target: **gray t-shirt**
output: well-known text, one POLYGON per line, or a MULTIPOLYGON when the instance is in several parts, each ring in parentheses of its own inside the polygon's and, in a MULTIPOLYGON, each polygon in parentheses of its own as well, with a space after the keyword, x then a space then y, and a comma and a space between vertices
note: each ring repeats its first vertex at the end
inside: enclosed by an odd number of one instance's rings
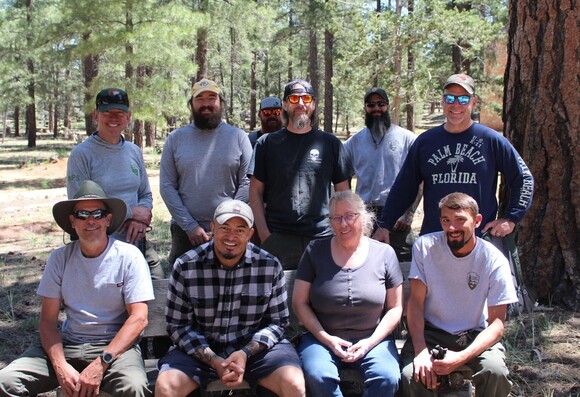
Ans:
POLYGON ((440 329, 452 334, 457 334, 470 330, 482 330, 486 328, 487 306, 495 306, 517 302, 517 296, 511 275, 509 264, 505 256, 490 243, 479 238, 473 251, 465 257, 458 258, 454 256, 447 244, 445 232, 436 232, 419 237, 413 247, 412 262, 408 279, 418 279, 426 285, 427 291, 424 308, 425 321, 440 329))
POLYGON ((310 242, 302 257, 295 278, 311 283, 310 296, 310 303, 312 308, 323 328, 330 334, 346 339, 361 339, 370 336, 374 331, 385 313, 387 289, 396 287, 404 282, 395 251, 388 245, 369 238, 369 251, 366 260, 359 267, 344 269, 337 265, 332 258, 331 249, 331 237, 310 242))
POLYGON ((63 341, 71 344, 94 343, 109 343, 123 326, 127 318, 126 304, 149 301, 155 299, 148 266, 141 252, 134 246, 109 237, 109 244, 102 254, 95 258, 85 258, 81 251, 79 241, 75 241, 52 252, 48 260, 37 291, 40 296, 62 300, 67 318, 61 329, 63 341))

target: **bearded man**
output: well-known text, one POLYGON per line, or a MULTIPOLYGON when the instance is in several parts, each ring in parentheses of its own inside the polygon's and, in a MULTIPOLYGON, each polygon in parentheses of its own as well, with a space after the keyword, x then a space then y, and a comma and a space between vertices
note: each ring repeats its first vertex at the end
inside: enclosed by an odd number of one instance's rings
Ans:
MULTIPOLYGON (((347 140, 344 146, 356 169, 357 180, 356 185, 356 191, 378 218, 382 212, 383 206, 410 148, 416 137, 412 132, 392 123, 390 117, 388 96, 384 89, 375 87, 367 91, 364 97, 365 128, 347 140)), ((394 249, 400 262, 407 262, 411 260, 411 248, 414 240, 411 229, 414 213, 422 197, 422 190, 420 190, 415 202, 399 220, 394 227, 390 243, 394 249)))
POLYGON ((240 129, 225 123, 222 119, 225 98, 222 90, 214 81, 203 79, 193 85, 188 105, 192 113, 193 123, 173 131, 168 137, 163 149, 160 166, 160 193, 172 217, 171 223, 172 245, 168 259, 171 266, 180 255, 209 240, 210 225, 216 208, 226 199, 236 199, 247 202, 249 181, 247 175, 247 170, 252 154, 252 149, 246 133, 240 129))
POLYGON ((407 303, 407 323, 410 336, 401 350, 401 364, 402 372, 400 392, 402 396, 425 397, 433 396, 441 377, 448 375, 464 365, 471 368, 477 397, 505 397, 510 394, 511 386, 505 361, 505 350, 500 341, 503 334, 508 304, 517 302, 517 296, 512 279, 509 263, 504 255, 490 243, 476 236, 476 231, 483 219, 475 199, 465 193, 455 192, 443 197, 438 204, 442 231, 421 235, 413 247, 413 256, 409 275, 410 287, 410 296, 407 303), (448 350, 443 359, 434 359, 430 352, 437 344, 448 350))
POLYGON ((250 132, 248 136, 253 148, 255 145, 257 140, 262 136, 268 133, 277 131, 281 129, 283 125, 282 120, 282 107, 281 100, 276 97, 266 97, 260 103, 260 107, 258 115, 260 119, 261 129, 250 132))
POLYGON ((279 131, 270 133, 259 139, 255 147, 253 160, 248 172, 250 176, 250 202, 255 218, 255 225, 264 249, 277 257, 282 263, 285 270, 296 269, 304 249, 312 239, 330 236, 332 232, 328 218, 328 207, 332 184, 337 191, 349 189, 348 180, 353 176, 354 170, 340 140, 332 134, 316 129, 316 118, 317 102, 312 86, 304 80, 293 80, 285 86, 282 105, 283 117, 287 124, 286 128, 279 131))

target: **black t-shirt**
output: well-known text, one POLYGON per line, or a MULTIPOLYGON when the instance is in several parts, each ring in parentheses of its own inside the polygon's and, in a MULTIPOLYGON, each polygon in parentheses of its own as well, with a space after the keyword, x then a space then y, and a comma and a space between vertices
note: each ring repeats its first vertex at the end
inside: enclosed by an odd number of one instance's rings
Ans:
POLYGON ((266 204, 266 221, 271 232, 280 232, 313 237, 327 236, 331 234, 328 218, 328 205, 331 193, 331 186, 346 180, 354 175, 354 169, 339 139, 333 135, 316 129, 304 134, 291 133, 286 128, 258 139, 255 148, 254 168, 250 171, 252 175, 264 184, 264 200, 266 204))

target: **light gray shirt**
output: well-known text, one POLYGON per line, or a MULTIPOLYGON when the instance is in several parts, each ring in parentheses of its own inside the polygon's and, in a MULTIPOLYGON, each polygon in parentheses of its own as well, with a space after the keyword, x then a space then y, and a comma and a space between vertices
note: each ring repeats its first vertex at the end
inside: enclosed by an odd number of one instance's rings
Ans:
POLYGON ((59 248, 51 253, 41 279, 37 292, 40 296, 62 300, 67 318, 61 329, 62 338, 65 343, 79 344, 86 343, 109 343, 123 326, 128 316, 126 305, 131 303, 144 302, 155 299, 148 266, 140 250, 136 247, 110 237, 108 245, 104 252, 96 258, 87 258, 81 253, 79 240, 59 248))
POLYGON ((436 232, 422 236, 414 243, 409 279, 418 279, 426 285, 427 291, 424 308, 424 320, 440 329, 452 334, 457 334, 470 330, 481 330, 486 329, 487 307, 508 304, 518 301, 516 292, 509 264, 504 254, 488 242, 478 238, 474 250, 465 257, 455 257, 447 244, 445 232, 436 232))
POLYGON ((356 193, 367 203, 371 203, 377 206, 384 206, 386 199, 412 144, 416 137, 412 132, 396 125, 392 124, 381 141, 375 144, 369 129, 365 128, 348 139, 344 146, 355 167, 357 176, 356 193))
MULTIPOLYGON (((141 150, 138 146, 121 138, 120 143, 112 144, 100 138, 97 134, 93 134, 81 144, 73 148, 67 163, 67 194, 69 199, 74 197, 83 181, 91 180, 99 184, 108 196, 122 199, 127 205, 127 219, 132 217, 131 206, 143 206, 152 209, 152 194, 141 150)), ((113 236, 122 241, 126 241, 126 233, 121 234, 117 232, 113 236)))
POLYGON ((189 232, 199 225, 208 231, 216 208, 224 200, 233 198, 248 202, 249 180, 247 176, 248 167, 252 154, 252 149, 246 133, 240 129, 222 122, 215 130, 200 130, 192 124, 180 128, 169 134, 163 149, 160 167, 160 193, 172 217, 172 222, 180 226, 185 232, 189 232))

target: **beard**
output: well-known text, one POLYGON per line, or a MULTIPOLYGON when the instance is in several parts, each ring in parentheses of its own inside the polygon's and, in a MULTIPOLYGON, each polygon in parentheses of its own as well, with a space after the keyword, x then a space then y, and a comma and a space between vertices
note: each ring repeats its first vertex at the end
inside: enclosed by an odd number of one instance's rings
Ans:
POLYGON ((300 129, 300 130, 305 128, 309 125, 310 121, 309 115, 305 114, 306 113, 301 113, 301 114, 294 116, 292 121, 293 125, 296 129, 300 129))
POLYGON ((462 238, 458 240, 451 239, 451 238, 448 233, 447 236, 447 243, 449 247, 454 253, 458 251, 467 245, 472 238, 474 238, 474 234, 471 234, 466 240, 465 235, 465 233, 462 233, 462 238))
POLYGON ((389 129, 391 125, 391 120, 390 115, 388 111, 382 113, 378 116, 375 116, 371 113, 366 112, 365 117, 365 124, 371 133, 376 142, 379 142, 385 135, 389 129))
POLYGON ((194 109, 193 115, 193 119, 196 127, 202 130, 211 130, 217 128, 221 122, 222 116, 222 112, 221 107, 217 112, 213 106, 203 106, 195 111, 194 109), (203 115, 202 112, 207 109, 213 112, 208 116, 203 115))
POLYGON ((272 116, 263 121, 261 118, 261 129, 263 133, 268 133, 277 131, 281 129, 282 127, 282 122, 280 118, 281 117, 272 116))

